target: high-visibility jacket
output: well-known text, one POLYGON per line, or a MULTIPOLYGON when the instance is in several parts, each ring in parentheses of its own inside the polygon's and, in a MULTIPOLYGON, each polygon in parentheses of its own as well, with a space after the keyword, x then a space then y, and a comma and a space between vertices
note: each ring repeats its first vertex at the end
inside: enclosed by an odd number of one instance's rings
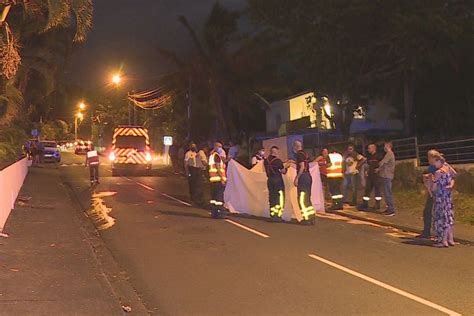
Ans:
POLYGON ((329 154, 331 165, 327 169, 327 178, 337 179, 341 179, 344 177, 343 174, 342 163, 343 159, 342 155, 336 152, 329 154))
POLYGON ((227 180, 224 159, 215 151, 210 154, 209 161, 209 179, 211 183, 222 182, 222 181, 226 182, 227 180))
POLYGON ((96 150, 91 150, 93 151, 88 151, 86 155, 88 157, 86 158, 89 165, 98 165, 99 163, 99 158, 98 154, 96 150))

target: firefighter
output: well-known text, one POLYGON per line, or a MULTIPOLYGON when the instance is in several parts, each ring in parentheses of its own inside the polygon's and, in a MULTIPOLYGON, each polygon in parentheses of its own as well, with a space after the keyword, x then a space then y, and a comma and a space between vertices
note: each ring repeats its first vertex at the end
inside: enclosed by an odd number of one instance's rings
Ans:
POLYGON ((365 193, 363 197, 363 203, 357 208, 362 211, 367 211, 369 207, 369 203, 372 191, 374 191, 375 195, 375 209, 379 211, 382 198, 381 195, 381 191, 380 178, 378 174, 379 166, 379 162, 383 159, 383 155, 377 152, 377 146, 374 144, 370 144, 368 147, 368 152, 369 154, 366 161, 367 161, 368 169, 365 174, 366 184, 365 189, 365 193))
POLYGON ((284 206, 284 191, 285 189, 282 174, 285 174, 287 170, 286 169, 282 161, 278 156, 279 147, 273 146, 270 150, 270 156, 264 160, 264 164, 267 176, 267 185, 269 193, 269 197, 270 217, 275 220, 281 220, 283 212, 284 206))
POLYGON ((89 166, 90 174, 90 179, 91 185, 98 184, 99 184, 99 156, 96 150, 92 149, 86 153, 86 158, 85 167, 89 166))
POLYGON ((315 212, 311 202, 311 196, 312 178, 309 171, 309 157, 303 149, 302 141, 295 141, 293 145, 293 150, 296 155, 296 162, 297 174, 294 180, 294 184, 297 188, 298 196, 298 200, 304 224, 315 224, 315 212))
POLYGON ((329 154, 330 166, 328 167, 328 171, 327 178, 332 200, 332 205, 329 211, 343 210, 343 195, 341 192, 341 187, 344 177, 342 169, 343 156, 339 153, 335 151, 329 154))
POLYGON ((227 181, 225 165, 225 160, 226 160, 222 142, 218 141, 214 142, 214 147, 210 154, 209 159, 209 178, 211 189, 211 214, 213 218, 219 218, 221 213, 224 209, 224 193, 226 181, 227 181))

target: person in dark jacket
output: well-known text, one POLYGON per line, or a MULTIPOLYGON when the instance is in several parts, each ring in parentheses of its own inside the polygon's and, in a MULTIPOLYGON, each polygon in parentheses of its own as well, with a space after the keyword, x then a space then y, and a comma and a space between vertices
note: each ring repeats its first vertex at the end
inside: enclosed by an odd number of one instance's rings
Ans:
POLYGON ((374 191, 375 199, 375 209, 379 211, 382 198, 381 193, 381 183, 379 175, 379 162, 383 159, 383 155, 377 151, 377 146, 374 144, 370 144, 368 147, 369 156, 368 154, 367 159, 368 169, 365 175, 366 181, 365 193, 363 197, 363 203, 357 208, 362 211, 367 211, 369 208, 369 203, 371 196, 372 191, 374 191))
POLYGON ((284 194, 285 188, 283 179, 282 174, 285 174, 287 170, 286 169, 282 161, 278 156, 278 152, 279 148, 277 146, 273 146, 270 150, 270 155, 264 160, 264 164, 267 176, 267 185, 269 193, 269 197, 270 217, 276 220, 281 220, 284 208, 284 194))

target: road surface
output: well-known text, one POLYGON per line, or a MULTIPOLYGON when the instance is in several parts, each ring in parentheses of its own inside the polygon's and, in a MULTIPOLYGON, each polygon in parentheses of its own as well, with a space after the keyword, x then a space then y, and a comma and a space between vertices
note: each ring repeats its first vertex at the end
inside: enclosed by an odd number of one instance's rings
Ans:
MULTIPOLYGON (((474 315, 474 253, 472 245, 461 245, 447 249, 437 249, 415 241, 412 235, 369 223, 330 215, 319 217, 315 226, 269 222, 264 220, 229 216, 225 219, 217 220, 210 219, 208 211, 187 205, 187 186, 184 179, 158 172, 149 177, 112 177, 109 165, 103 164, 100 169, 101 183, 93 190, 111 211, 109 214, 115 221, 89 216, 102 227, 100 233, 107 246, 150 312, 159 315, 444 315, 474 315), (109 192, 115 192, 114 196, 105 196, 109 192)), ((78 165, 85 157, 65 153, 60 168, 63 182, 70 186, 85 208, 90 209, 91 192, 88 180, 88 169, 78 165)))

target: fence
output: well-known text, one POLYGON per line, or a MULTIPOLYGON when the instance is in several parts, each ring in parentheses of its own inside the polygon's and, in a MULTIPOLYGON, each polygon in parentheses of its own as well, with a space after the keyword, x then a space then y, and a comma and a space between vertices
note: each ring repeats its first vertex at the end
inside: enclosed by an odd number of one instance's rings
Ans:
POLYGON ((10 213, 14 206, 15 201, 22 186, 25 178, 28 171, 29 160, 27 158, 23 158, 5 168, 0 171, 0 234, 2 231, 5 223, 10 213))
MULTIPOLYGON (((458 140, 442 142, 419 144, 417 137, 411 137, 409 138, 398 139, 392 140, 393 148, 397 160, 416 159, 419 166, 424 166, 428 165, 427 152, 431 149, 435 149, 443 153, 444 157, 452 164, 459 164, 474 163, 474 138, 470 138, 458 140)), ((343 152, 349 142, 335 142, 327 145, 338 149, 343 152)), ((364 153, 365 145, 355 145, 357 151, 364 153)))
POLYGON ((412 137, 410 138, 398 139, 392 140, 393 148, 394 151, 396 155, 397 160, 414 159, 419 159, 419 154, 417 138, 416 137, 412 137))
POLYGON ((474 163, 474 138, 465 139, 452 141, 431 143, 418 145, 419 155, 419 161, 422 166, 428 164, 427 151, 431 149, 436 149, 442 153, 449 163, 454 164, 459 164, 474 163))

